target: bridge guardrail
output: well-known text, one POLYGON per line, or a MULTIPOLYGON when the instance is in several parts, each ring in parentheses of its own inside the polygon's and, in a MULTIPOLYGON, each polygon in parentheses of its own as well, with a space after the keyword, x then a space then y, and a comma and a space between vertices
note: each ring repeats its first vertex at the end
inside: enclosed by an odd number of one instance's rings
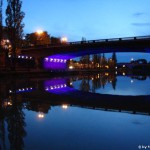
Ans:
POLYGON ((98 43, 105 42, 118 41, 134 40, 138 40, 142 39, 140 40, 145 39, 150 39, 150 36, 138 36, 136 37, 131 37, 117 38, 103 39, 94 40, 82 41, 72 42, 68 42, 68 44, 78 44, 91 43, 98 43))
POLYGON ((108 39, 108 43, 110 41, 120 41, 121 38, 111 38, 113 39, 108 39))
POLYGON ((29 47, 31 46, 27 47, 27 49, 34 48, 49 47, 53 46, 54 47, 61 46, 74 45, 87 44, 91 44, 98 43, 107 42, 120 41, 135 40, 142 40, 149 39, 150 41, 150 35, 148 36, 143 36, 131 37, 117 38, 103 39, 92 40, 82 41, 69 42, 65 43, 61 44, 63 43, 59 43, 55 45, 54 44, 50 44, 45 46, 45 45, 35 46, 29 47))
POLYGON ((138 36, 140 37, 136 37, 136 39, 150 39, 150 36, 138 36))

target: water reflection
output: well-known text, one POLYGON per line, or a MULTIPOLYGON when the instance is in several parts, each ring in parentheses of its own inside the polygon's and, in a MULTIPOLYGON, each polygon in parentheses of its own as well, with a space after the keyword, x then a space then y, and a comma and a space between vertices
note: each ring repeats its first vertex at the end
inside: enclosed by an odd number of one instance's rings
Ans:
POLYGON ((150 79, 145 76, 138 76, 132 75, 124 76, 120 75, 116 76, 116 74, 104 73, 103 74, 89 75, 79 76, 81 77, 76 78, 76 80, 71 81, 72 85, 73 88, 79 90, 86 92, 89 92, 102 94, 121 95, 131 95, 135 96, 140 95, 150 95, 149 87, 150 81, 150 79))
MULTIPOLYGON (((101 88, 105 88, 105 87, 107 83, 111 83, 112 84, 112 88, 115 90, 116 89, 116 85, 117 79, 115 74, 112 74, 107 73, 103 74, 99 74, 92 76, 94 75, 90 76, 85 76, 81 77, 79 81, 81 80, 81 81, 80 85, 79 90, 88 92, 92 92, 94 93, 97 91, 95 90, 101 88)), ((75 83, 77 82, 74 82, 74 88, 76 88, 76 84, 75 83)))
POLYGON ((16 97, 16 93, 15 93, 8 97, 8 99, 1 100, 1 109, 0 107, 1 113, 0 123, 1 127, 0 129, 1 135, 1 139, 2 143, 1 148, 4 149, 8 149, 8 147, 6 148, 6 145, 8 145, 5 140, 8 136, 8 138, 10 145, 10 149, 22 150, 24 147, 24 140, 22 139, 26 136, 25 125, 26 127, 25 119, 25 115, 23 111, 23 105, 22 103, 18 103, 18 99, 16 97), (7 131, 8 133, 6 138, 6 132, 5 134, 6 129, 7 127, 7 131))
MULTIPOLYGON (((30 139, 30 135, 35 138, 34 133, 38 133, 42 142, 48 141, 46 136, 42 136, 44 131, 49 133, 53 133, 51 138, 48 134, 49 139, 54 139, 56 133, 60 136, 62 136, 61 132, 71 128, 73 126, 75 130, 77 125, 78 124, 85 127, 84 121, 77 119, 82 116, 88 116, 90 111, 91 110, 99 115, 103 114, 101 118, 103 120, 108 114, 106 111, 110 113, 111 111, 118 113, 119 115, 123 112, 134 114, 143 114, 148 116, 150 113, 150 109, 149 82, 149 78, 146 76, 134 76, 130 75, 125 77, 120 75, 120 76, 106 72, 92 75, 83 75, 68 77, 61 78, 41 79, 34 79, 14 80, 0 81, 0 141, 0 149, 14 149, 19 150, 26 149, 31 149, 32 145, 30 148, 27 146, 33 143, 27 142, 34 139, 30 139), (148 91, 145 95, 139 96, 127 95, 129 96, 124 96, 117 94, 112 95, 108 93, 104 93, 110 89, 118 92, 118 88, 125 90, 131 85, 132 90, 135 89, 135 91, 140 87, 140 91, 148 91), (33 126, 34 119, 41 120, 44 125, 43 130, 39 130, 42 124, 36 122, 34 128, 29 130, 30 126, 33 126), (64 112, 69 112, 70 120, 65 119, 61 120, 64 116, 64 112), (56 118, 56 124, 50 123, 50 121, 53 122, 56 118), (75 108, 76 110, 76 114, 72 113, 75 108), (65 130, 61 130, 61 127, 65 127, 66 126, 65 130), (35 118, 32 117, 35 112, 35 118), (58 117, 61 121, 57 121, 58 117), (76 126, 72 125, 76 122, 76 126), (54 126, 57 129, 53 130, 54 126), (41 139, 43 137, 45 141, 41 139), (86 111, 83 113, 84 109, 86 111), (49 127, 51 129, 49 132, 49 127)), ((94 126, 99 120, 99 116, 94 116, 97 122, 92 122, 90 117, 86 125, 94 126)), ((96 128, 92 128, 93 133, 98 133, 97 130, 102 132, 101 128, 97 125, 96 128)), ((110 124, 105 124, 104 126, 108 127, 113 128, 110 124)), ((111 120, 114 116, 112 113, 109 119, 107 120, 111 120)), ((56 141, 60 143, 62 139, 59 141, 55 140, 51 143, 56 143, 56 141)), ((43 146, 35 148, 43 149, 43 146)), ((133 121, 137 126, 137 121, 133 121)), ((103 125, 102 121, 99 125, 103 125)), ((90 132, 88 129, 86 134, 90 132)), ((75 136, 69 135, 71 138, 75 136)), ((110 133, 114 131, 111 129, 110 133)), ((94 139, 96 142, 97 138, 94 139)), ((102 136, 101 140, 104 138, 102 136)), ((85 144, 85 141, 82 142, 85 144)))
POLYGON ((40 112, 38 115, 39 120, 40 119, 44 118, 44 114, 40 112))
POLYGON ((64 104, 62 106, 63 109, 67 109, 68 107, 68 105, 64 104))

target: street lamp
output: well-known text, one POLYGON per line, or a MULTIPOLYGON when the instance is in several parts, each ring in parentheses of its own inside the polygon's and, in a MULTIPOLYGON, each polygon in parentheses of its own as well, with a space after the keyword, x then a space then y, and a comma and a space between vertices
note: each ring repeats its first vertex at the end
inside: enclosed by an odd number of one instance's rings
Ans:
POLYGON ((43 32, 43 30, 40 29, 35 32, 39 35, 41 35, 43 32))
POLYGON ((61 40, 62 43, 67 43, 68 40, 67 37, 62 37, 61 40))

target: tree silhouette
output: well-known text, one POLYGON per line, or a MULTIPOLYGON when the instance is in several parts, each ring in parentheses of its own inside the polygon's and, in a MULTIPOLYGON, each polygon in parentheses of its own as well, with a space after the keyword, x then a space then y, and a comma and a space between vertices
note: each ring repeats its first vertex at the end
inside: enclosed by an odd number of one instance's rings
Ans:
POLYGON ((1 113, 0 118, 0 142, 1 140, 0 144, 1 142, 0 146, 0 150, 2 149, 5 150, 6 149, 5 138, 5 121, 4 123, 5 118, 4 109, 2 107, 2 101, 0 101, 0 115, 1 113))
POLYGON ((100 63, 99 62, 99 59, 98 54, 94 54, 92 59, 94 67, 95 68, 96 68, 96 64, 100 63))
POLYGON ((115 74, 114 77, 112 81, 112 86, 115 91, 116 88, 117 78, 115 74))
MULTIPOLYGON (((0 0, 0 42, 2 41, 3 35, 3 30, 2 17, 3 17, 2 14, 2 6, 3 2, 4 1, 0 0)), ((0 43, 0 50, 2 47, 2 45, 0 43)))
POLYGON ((103 68, 106 64, 107 66, 107 60, 104 53, 103 52, 103 56, 101 58, 101 65, 103 68))
POLYGON ((81 56, 80 59, 80 63, 84 64, 84 68, 83 66, 84 69, 86 65, 87 65, 89 69, 90 57, 89 55, 84 55, 86 56, 81 56))
POLYGON ((117 57, 115 52, 113 52, 112 56, 112 60, 114 64, 115 67, 117 63, 117 57))
POLYGON ((5 126, 4 119, 3 119, 1 120, 0 121, 0 136, 1 142, 0 149, 6 150, 4 149, 6 149, 5 138, 5 126))
POLYGON ((13 150, 22 150, 24 146, 24 142, 23 139, 26 135, 25 128, 24 130, 25 125, 24 118, 24 114, 22 110, 22 106, 20 103, 19 105, 13 104, 13 106, 10 111, 7 117, 8 129, 8 136, 10 143, 10 149, 13 150))
MULTIPOLYGON (((12 54, 15 59, 16 56, 16 51, 20 48, 23 37, 23 31, 24 23, 23 25, 22 21, 25 15, 24 12, 21 11, 22 3, 22 1, 20 0, 7 0, 8 4, 7 3, 6 16, 6 21, 5 19, 7 29, 8 37, 11 43, 12 47, 12 54)), ((14 58, 13 60, 13 68, 11 69, 15 70, 15 60, 14 58)))
POLYGON ((90 90, 89 78, 87 79, 84 77, 82 80, 81 84, 80 85, 80 90, 82 91, 89 92, 90 90))
POLYGON ((32 45, 36 46, 41 45, 49 45, 51 40, 50 37, 50 35, 45 31, 44 31, 40 34, 39 34, 36 32, 29 34, 26 35, 25 39, 27 43, 28 46, 32 45))
MULTIPOLYGON (((23 111, 22 112, 23 106, 23 104, 22 103, 18 103, 17 100, 16 96, 16 92, 14 92, 11 96, 12 103, 12 107, 9 110, 9 111, 7 115, 7 119, 6 119, 8 126, 7 125, 8 131, 8 137, 10 144, 10 150, 22 150, 24 147, 24 143, 23 139, 26 135, 25 127, 26 125, 24 119, 25 119, 25 115, 23 111)), ((11 85, 13 86, 12 91, 16 91, 16 82, 17 81, 13 80, 11 85)))

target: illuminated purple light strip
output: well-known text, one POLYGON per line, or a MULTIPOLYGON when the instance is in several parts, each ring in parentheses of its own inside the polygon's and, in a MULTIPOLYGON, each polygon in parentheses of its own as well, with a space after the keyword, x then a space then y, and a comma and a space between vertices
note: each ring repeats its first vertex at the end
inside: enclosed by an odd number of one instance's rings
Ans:
POLYGON ((58 89, 61 89, 67 87, 67 85, 65 84, 59 84, 61 85, 48 86, 44 89, 47 91, 58 89))
POLYGON ((68 87, 66 83, 67 83, 67 79, 62 78, 64 79, 56 78, 58 79, 53 79, 46 81, 45 80, 44 87, 45 91, 48 92, 56 94, 60 94, 67 93, 73 91, 75 91, 75 89, 70 87, 68 87))
POLYGON ((44 59, 44 63, 43 61, 44 67, 45 69, 52 70, 63 70, 67 69, 67 60, 71 59, 72 58, 74 57, 70 55, 61 54, 63 55, 55 55, 49 56, 45 58, 44 59))
POLYGON ((29 92, 30 92, 34 90, 32 87, 28 87, 30 88, 24 88, 18 89, 15 91, 9 90, 9 93, 21 93, 26 92, 24 93, 29 92))
POLYGON ((45 60, 45 62, 49 63, 48 62, 63 63, 66 63, 68 61, 66 59, 62 59, 50 58, 46 57, 45 60))
MULTIPOLYGON (((19 55, 17 56, 16 57, 16 58, 23 59, 32 59, 34 57, 29 56, 19 55)), ((12 55, 8 55, 9 58, 14 57, 12 55)))
POLYGON ((45 69, 50 70, 66 70, 67 68, 67 60, 77 57, 89 54, 89 53, 91 54, 98 53, 98 50, 100 49, 97 49, 94 51, 90 49, 89 50, 83 51, 78 51, 74 53, 75 52, 70 53, 72 52, 65 54, 58 54, 49 56, 44 58, 44 63, 43 61, 44 67, 45 69))

